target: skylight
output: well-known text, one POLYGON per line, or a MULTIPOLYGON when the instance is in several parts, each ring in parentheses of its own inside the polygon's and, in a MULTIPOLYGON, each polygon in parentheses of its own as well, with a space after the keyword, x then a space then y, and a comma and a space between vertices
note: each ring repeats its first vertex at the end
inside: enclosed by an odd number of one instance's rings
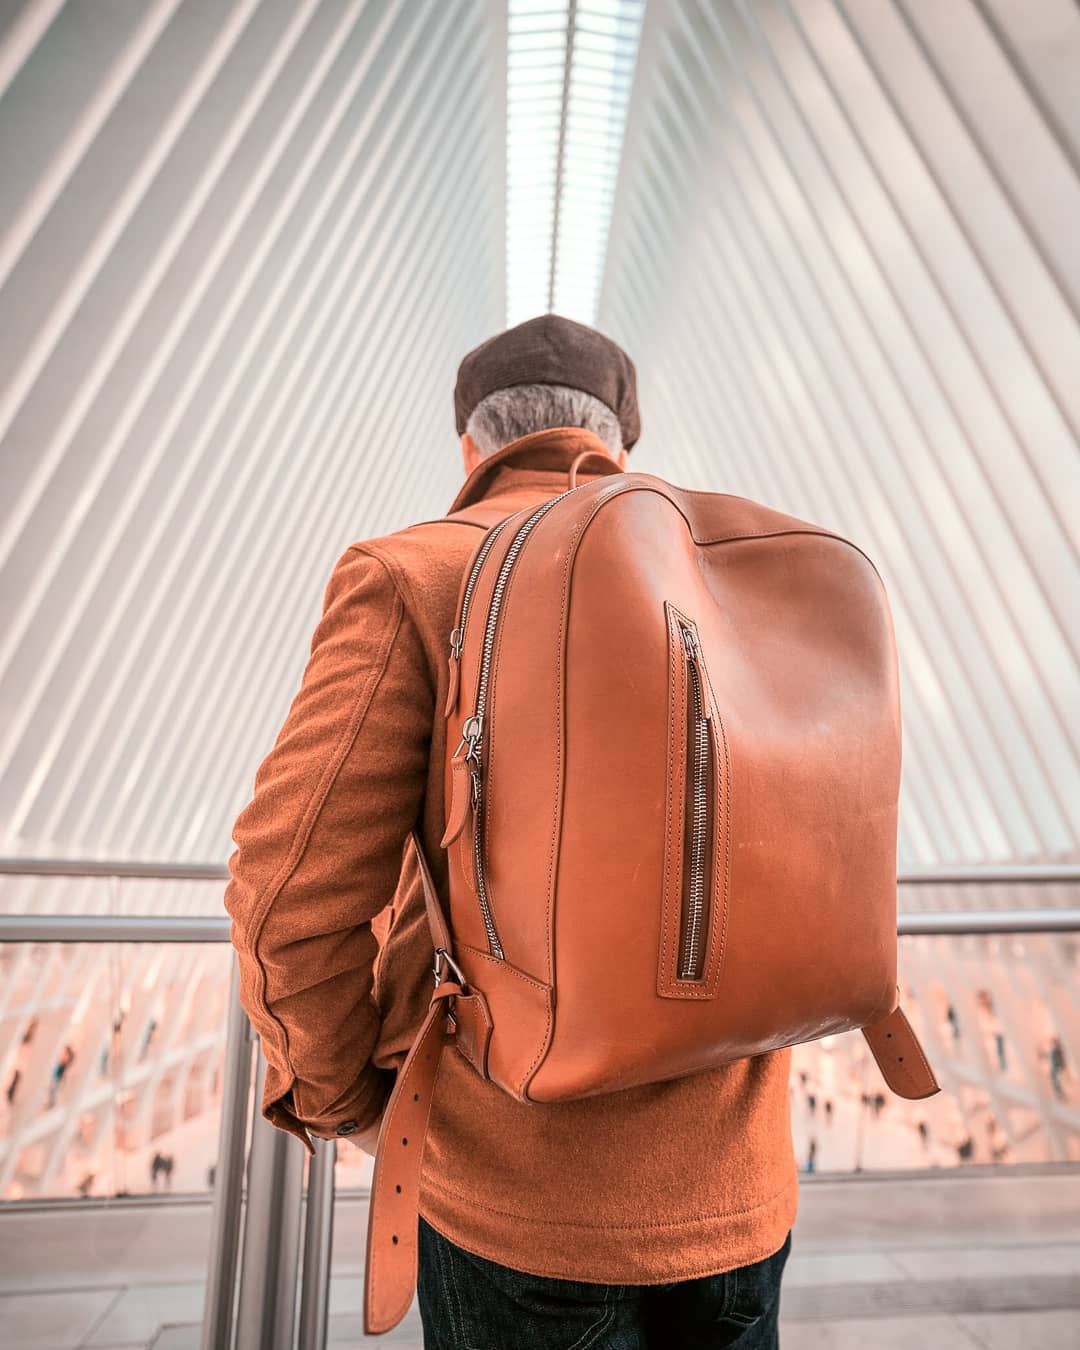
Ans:
POLYGON ((645 0, 509 0, 508 80, 507 321, 511 325, 550 309, 589 324, 595 319, 619 160, 645 0))

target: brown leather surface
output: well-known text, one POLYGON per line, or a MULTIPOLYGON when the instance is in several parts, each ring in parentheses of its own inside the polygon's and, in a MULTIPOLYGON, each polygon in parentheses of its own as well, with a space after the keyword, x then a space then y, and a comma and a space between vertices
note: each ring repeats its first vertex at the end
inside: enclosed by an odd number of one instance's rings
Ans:
MULTIPOLYGON (((486 1059, 492 1024, 482 993, 463 990, 461 984, 446 978, 434 989, 426 1018, 397 1077, 380 1126, 369 1204, 364 1293, 364 1326, 366 1335, 382 1334, 401 1322, 411 1302, 417 1277, 418 1205, 421 1167, 430 1111, 441 1055, 448 1043, 453 1043, 482 1077, 486 1075, 486 1059)), ((454 954, 442 907, 423 851, 415 834, 409 839, 418 867, 434 950, 454 954)))
POLYGON ((403 1319, 413 1297, 417 1274, 418 1250, 418 1207, 420 1168, 436 1074, 447 1030, 446 1001, 451 989, 447 984, 434 993, 429 1011, 398 1077, 381 1122, 369 1204, 364 1302, 364 1325, 367 1335, 382 1334, 403 1319))
POLYGON ((931 1096, 940 1090, 936 1077, 903 1010, 898 1006, 882 1019, 861 1029, 887 1084, 897 1095, 909 1099, 919 1099, 931 1096))
POLYGON ((451 953, 468 986, 440 984, 418 1041, 399 1074, 382 1126, 371 1204, 364 1320, 368 1331, 388 1330, 408 1308, 416 1272, 416 1212, 423 1137, 440 1053, 454 1031, 475 1069, 521 1101, 560 1102, 682 1076, 840 1031, 861 1028, 889 1087, 904 1098, 929 1097, 939 1086, 897 999, 895 849, 900 763, 900 717, 895 645, 887 600, 875 567, 858 548, 831 532, 738 497, 682 491, 646 474, 623 474, 584 485, 557 502, 536 525, 509 574, 490 652, 491 673, 482 747, 482 856, 492 914, 504 955, 491 953, 472 853, 477 820, 458 741, 476 706, 486 617, 517 530, 535 508, 512 517, 489 551, 475 584, 447 741, 449 924, 421 854, 421 874, 435 946, 451 953), (705 954, 700 977, 682 978, 670 955, 682 920, 680 811, 685 813, 688 676, 681 664, 679 618, 697 634, 712 728, 705 954))
MULTIPOLYGON (((449 847, 451 925, 494 1018, 488 1071, 507 1091, 540 1101, 565 1100, 671 1077, 875 1022, 894 1004, 896 976, 895 839, 900 763, 898 684, 891 620, 879 576, 860 550, 824 529, 736 497, 680 491, 647 474, 593 481, 563 498, 535 526, 509 574, 495 635, 483 750, 484 854, 488 896, 509 971, 475 969, 488 946, 473 871, 473 831, 460 760, 447 762, 447 793, 459 837, 449 847), (686 794, 672 768, 673 720, 686 716, 665 604, 692 619, 699 632, 715 722, 715 793, 706 963, 701 981, 677 981, 668 952, 678 915, 657 900, 673 890, 669 812, 686 794), (555 1016, 527 982, 551 992, 555 1016)), ((477 579, 462 655, 459 704, 448 730, 449 747, 475 706, 485 618, 523 511, 501 532, 477 579)))

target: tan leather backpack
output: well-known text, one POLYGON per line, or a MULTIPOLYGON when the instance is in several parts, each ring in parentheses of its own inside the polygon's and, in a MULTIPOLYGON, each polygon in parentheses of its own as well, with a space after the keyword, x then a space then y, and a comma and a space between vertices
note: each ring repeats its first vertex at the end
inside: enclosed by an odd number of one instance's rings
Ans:
POLYGON ((506 519, 486 532, 463 582, 457 626, 451 636, 446 834, 450 884, 449 925, 417 844, 436 956, 432 1008, 397 1080, 381 1129, 369 1218, 365 1319, 368 1332, 387 1330, 407 1311, 416 1277, 416 1213, 421 1153, 439 1053, 447 1040, 482 1074, 522 1101, 554 1102, 692 1074, 729 1061, 861 1028, 890 1088, 906 1098, 929 1097, 939 1086, 897 1001, 896 858, 901 729, 894 634, 882 579, 862 550, 836 534, 740 497, 678 489, 649 474, 621 473, 592 480, 506 519))

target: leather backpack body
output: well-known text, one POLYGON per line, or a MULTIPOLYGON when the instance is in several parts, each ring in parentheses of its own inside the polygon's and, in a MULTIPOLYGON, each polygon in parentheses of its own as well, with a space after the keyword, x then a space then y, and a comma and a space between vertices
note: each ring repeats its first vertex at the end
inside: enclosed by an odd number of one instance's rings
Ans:
POLYGON ((413 1291, 420 1156, 439 1053, 447 1042, 481 1074, 524 1102, 562 1101, 677 1077, 838 1032, 862 1029, 890 1088, 908 1098, 931 1096, 939 1086, 897 1001, 896 858, 901 729, 896 648, 887 597, 876 568, 859 548, 834 533, 740 497, 678 489, 649 474, 618 472, 583 484, 499 522, 486 531, 465 576, 450 651, 446 780, 449 914, 444 913, 416 843, 434 945, 436 987, 428 1017, 395 1085, 382 1125, 369 1220, 365 1321, 369 1331, 386 1330, 403 1316, 413 1291))

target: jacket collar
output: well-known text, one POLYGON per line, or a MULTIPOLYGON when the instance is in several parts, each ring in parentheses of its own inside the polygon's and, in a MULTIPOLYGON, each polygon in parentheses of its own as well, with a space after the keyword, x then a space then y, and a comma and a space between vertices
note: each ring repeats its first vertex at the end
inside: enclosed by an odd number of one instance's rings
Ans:
POLYGON ((592 432, 578 427, 558 427, 539 431, 516 439, 481 461, 464 482, 448 511, 453 512, 473 503, 505 492, 534 487, 548 490, 553 494, 568 486, 568 472, 575 459, 584 453, 591 453, 577 474, 578 482, 623 471, 610 454, 602 440, 592 432))

